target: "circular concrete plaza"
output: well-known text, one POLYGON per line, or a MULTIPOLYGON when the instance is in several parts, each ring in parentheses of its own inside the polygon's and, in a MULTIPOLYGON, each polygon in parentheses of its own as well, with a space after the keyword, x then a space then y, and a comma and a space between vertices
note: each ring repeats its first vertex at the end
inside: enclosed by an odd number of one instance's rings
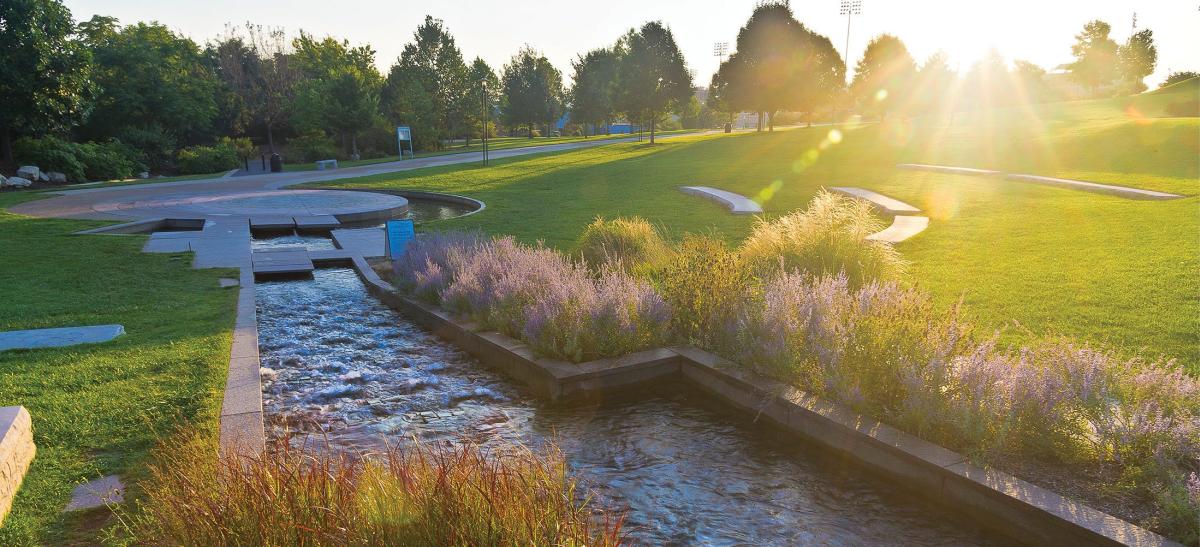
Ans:
POLYGON ((359 217, 386 217, 405 212, 409 202, 401 196, 369 192, 330 190, 291 190, 281 189, 220 193, 198 194, 194 192, 163 195, 132 201, 101 203, 93 207, 95 211, 151 216, 175 215, 184 216, 237 215, 242 216, 291 215, 349 215, 359 217))

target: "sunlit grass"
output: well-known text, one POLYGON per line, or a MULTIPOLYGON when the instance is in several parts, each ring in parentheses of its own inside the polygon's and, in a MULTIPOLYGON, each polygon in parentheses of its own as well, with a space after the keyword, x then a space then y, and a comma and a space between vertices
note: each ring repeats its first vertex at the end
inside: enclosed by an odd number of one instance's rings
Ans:
POLYGON ((775 133, 678 138, 652 146, 636 143, 504 161, 486 169, 476 166, 443 167, 343 181, 339 184, 367 187, 412 188, 466 193, 489 204, 480 214, 431 226, 482 229, 571 250, 575 238, 594 217, 641 216, 678 239, 686 232, 712 233, 732 244, 748 236, 754 219, 729 214, 722 206, 678 192, 681 185, 713 186, 760 199, 769 217, 804 208, 820 188, 845 185, 869 188, 924 208, 932 220, 929 230, 896 247, 911 264, 909 280, 929 290, 941 304, 964 299, 979 325, 1004 329, 1003 342, 1026 341, 1026 330, 1059 332, 1092 341, 1180 357, 1189 369, 1200 374, 1200 251, 1196 245, 1200 183, 1200 118, 1132 118, 1121 109, 1122 99, 1035 106, 1038 123, 1001 111, 960 114, 953 120, 923 120, 841 128, 817 127, 775 133), (996 168, 1050 176, 1076 176, 1096 181, 1180 193, 1189 197, 1172 201, 1146 202, 1004 180, 897 171, 894 164, 913 161, 996 168))

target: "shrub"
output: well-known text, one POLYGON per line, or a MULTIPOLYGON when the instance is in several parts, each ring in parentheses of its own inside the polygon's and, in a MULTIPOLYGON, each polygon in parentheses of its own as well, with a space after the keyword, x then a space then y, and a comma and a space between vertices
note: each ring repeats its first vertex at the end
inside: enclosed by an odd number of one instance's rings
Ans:
POLYGON ((179 151, 177 159, 179 174, 199 174, 212 173, 236 168, 240 163, 236 149, 232 143, 223 142, 212 146, 197 146, 189 147, 179 151))
POLYGON ((68 180, 75 181, 81 181, 85 180, 84 166, 76 157, 78 146, 54 136, 46 136, 39 138, 24 137, 16 140, 13 145, 15 159, 21 164, 30 164, 38 166, 43 172, 57 171, 65 174, 68 180))
POLYGON ((333 141, 322 132, 315 131, 290 139, 288 143, 289 155, 304 162, 313 162, 328 159, 340 159, 337 149, 333 141))
POLYGON ((158 454, 147 479, 139 483, 145 493, 133 512, 122 514, 123 527, 135 543, 173 545, 491 545, 617 545, 623 542, 621 516, 591 510, 567 472, 566 462, 554 448, 542 456, 520 448, 491 454, 471 444, 450 448, 389 448, 385 453, 358 457, 285 446, 256 458, 217 458, 211 444, 193 439, 169 442, 158 454))
POLYGON ((102 143, 89 142, 79 145, 77 151, 77 157, 83 165, 85 178, 89 180, 105 181, 131 178, 147 168, 142 161, 142 154, 138 150, 115 139, 111 139, 102 143))
POLYGON ((883 229, 883 224, 872 212, 867 202, 822 191, 816 195, 806 210, 792 213, 773 220, 758 219, 751 235, 744 242, 741 251, 743 257, 762 277, 769 277, 779 270, 781 265, 788 269, 797 269, 815 275, 835 275, 844 271, 852 286, 861 286, 874 279, 897 279, 904 273, 906 264, 895 249, 888 243, 865 240, 866 236, 883 229))
POLYGON ((129 145, 141 153, 141 159, 153 172, 161 172, 168 171, 172 168, 177 149, 177 141, 175 136, 162 128, 155 126, 143 127, 145 128, 128 127, 122 130, 118 136, 120 141, 129 145))
POLYGON ((441 234, 411 243, 403 258, 395 263, 399 285, 419 297, 436 300, 450 310, 471 316, 485 326, 524 340, 539 354, 576 361, 626 354, 660 344, 664 341, 670 316, 666 305, 649 284, 615 268, 606 268, 596 277, 583 264, 574 262, 554 250, 517 244, 512 238, 481 240, 476 236, 460 234, 441 234))
POLYGON ((584 261, 595 268, 608 264, 634 272, 647 272, 660 266, 668 260, 671 252, 669 247, 660 234, 650 223, 639 217, 622 218, 606 221, 601 217, 597 217, 592 223, 587 226, 577 240, 577 246, 584 261))
POLYGON ((744 303, 755 298, 758 283, 737 254, 729 250, 723 242, 710 237, 687 235, 670 261, 663 269, 658 283, 664 298, 673 311, 671 329, 673 336, 683 342, 720 352, 734 344, 736 337, 737 316, 744 303))

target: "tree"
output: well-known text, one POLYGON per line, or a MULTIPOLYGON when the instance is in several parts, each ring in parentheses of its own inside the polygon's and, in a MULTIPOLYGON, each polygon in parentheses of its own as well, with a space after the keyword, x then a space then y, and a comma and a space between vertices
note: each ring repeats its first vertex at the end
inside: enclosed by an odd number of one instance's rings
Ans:
POLYGON ((475 120, 476 134, 481 138, 492 135, 496 115, 502 90, 499 79, 494 71, 483 59, 476 57, 470 66, 470 82, 472 86, 472 95, 474 103, 481 113, 475 120), (484 127, 485 121, 488 127, 484 127))
POLYGON ((1200 77, 1200 73, 1192 71, 1181 71, 1169 73, 1165 81, 1158 87, 1163 88, 1181 82, 1200 77))
POLYGON ((534 125, 541 123, 548 124, 554 121, 559 114, 563 94, 561 74, 544 56, 526 45, 504 66, 501 81, 504 94, 502 115, 508 125, 513 127, 526 126, 531 139, 534 125))
POLYGON ((390 71, 383 96, 385 108, 393 120, 421 130, 420 143, 425 146, 438 146, 443 138, 450 138, 466 134, 472 125, 478 104, 472 91, 471 73, 453 39, 441 20, 427 16, 414 33, 414 41, 406 45, 397 63, 390 71))
POLYGON ((215 137, 212 124, 217 112, 216 96, 219 85, 211 66, 195 41, 175 34, 164 25, 141 23, 119 27, 117 19, 97 17, 80 26, 84 42, 92 50, 95 64, 94 79, 99 89, 94 109, 87 122, 78 129, 79 135, 92 141, 116 137, 141 149, 147 156, 152 167, 159 168, 168 161, 177 146, 205 142, 215 137))
POLYGON ((1007 63, 998 51, 993 48, 982 58, 972 65, 965 77, 963 84, 965 100, 971 107, 980 108, 991 108, 1014 103, 1015 92, 1007 63))
POLYGON ((1140 93, 1148 89, 1143 80, 1154 71, 1157 61, 1157 49, 1153 39, 1153 32, 1149 29, 1143 29, 1130 36, 1126 44, 1119 47, 1118 52, 1119 71, 1130 92, 1135 93, 1140 93))
POLYGON ((240 100, 251 123, 262 126, 270 152, 275 153, 274 130, 286 123, 291 110, 298 76, 297 71, 292 67, 286 47, 287 43, 284 31, 279 28, 269 28, 247 23, 243 31, 237 28, 231 29, 226 39, 216 44, 215 51, 221 79, 240 100))
POLYGON ((896 105, 904 105, 909 98, 913 78, 915 74, 915 64, 906 47, 900 39, 891 35, 883 34, 871 39, 855 69, 855 76, 851 84, 851 92, 866 109, 878 111, 881 118, 885 118, 889 110, 896 105))
POLYGON ((91 57, 85 47, 73 37, 75 27, 69 10, 56 0, 4 0, 0 5, 0 116, 0 159, 7 164, 13 163, 12 143, 16 136, 63 129, 86 117, 93 89, 90 78, 91 57))
POLYGON ((570 92, 571 116, 573 121, 592 125, 595 134, 595 128, 603 124, 606 128, 614 113, 613 99, 617 77, 617 70, 619 59, 616 48, 601 48, 590 51, 571 63, 574 71, 572 88, 570 92))
POLYGON ((296 123, 302 127, 327 130, 342 137, 343 145, 349 145, 352 158, 358 158, 357 137, 360 132, 374 124, 379 112, 379 98, 382 79, 374 65, 374 50, 367 46, 350 47, 349 42, 328 37, 318 41, 302 31, 300 37, 293 41, 295 66, 307 78, 300 84, 296 102, 296 123))
POLYGON ((738 33, 736 52, 721 65, 713 82, 719 108, 731 115, 736 111, 747 110, 759 113, 759 131, 764 118, 771 119, 771 130, 776 113, 780 111, 808 112, 810 123, 813 112, 831 102, 844 85, 844 64, 828 38, 810 31, 796 20, 787 2, 768 2, 759 5, 738 33))
POLYGON ((915 82, 910 91, 912 105, 917 111, 926 112, 934 112, 938 107, 949 109, 955 106, 952 101, 957 74, 949 66, 947 53, 943 51, 937 51, 929 57, 917 72, 915 82))
POLYGON ((653 21, 644 24, 641 29, 628 35, 627 49, 617 66, 618 91, 615 103, 618 109, 632 119, 648 121, 650 129, 650 144, 654 143, 656 126, 660 117, 671 111, 677 111, 693 95, 691 78, 671 31, 659 22, 653 21))
POLYGON ((1109 84, 1117 78, 1118 59, 1117 58, 1118 46, 1109 36, 1111 29, 1110 25, 1100 20, 1094 20, 1087 23, 1081 33, 1075 36, 1077 42, 1070 47, 1075 61, 1062 66, 1068 73, 1071 80, 1095 94, 1098 88, 1109 84))
POLYGON ((1031 62, 1022 60, 1016 60, 1013 65, 1012 76, 1018 92, 1022 94, 1025 101, 1033 103, 1047 102, 1053 99, 1054 94, 1046 80, 1047 70, 1031 62))

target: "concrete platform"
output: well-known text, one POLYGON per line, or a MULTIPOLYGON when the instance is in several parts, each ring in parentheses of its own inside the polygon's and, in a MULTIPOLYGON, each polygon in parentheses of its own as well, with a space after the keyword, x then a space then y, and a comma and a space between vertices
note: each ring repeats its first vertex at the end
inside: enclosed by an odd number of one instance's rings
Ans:
POLYGON ((688 194, 695 195, 719 202, 729 208, 732 213, 737 214, 753 214, 762 213, 761 205, 742 195, 714 188, 702 186, 684 186, 679 189, 688 194))
POLYGON ((923 231, 928 227, 929 219, 923 216, 907 216, 902 215, 894 217, 892 224, 887 228, 879 232, 869 235, 864 239, 875 241, 879 241, 891 243, 897 243, 910 238, 923 231))
POLYGON ((301 248, 294 248, 286 247, 284 248, 260 250, 251 254, 252 270, 254 274, 300 274, 312 272, 315 267, 307 251, 301 248))
POLYGON ((335 244, 339 248, 367 258, 385 256, 385 231, 380 228, 365 228, 361 229, 339 229, 331 231, 331 236, 335 244))
POLYGON ((295 222, 292 216, 278 215, 258 215, 249 217, 249 225, 252 230, 289 230, 295 228, 295 222))
POLYGON ((125 333, 123 326, 118 324, 24 330, 0 332, 0 351, 16 349, 31 349, 53 347, 60 347, 84 344, 107 342, 125 333))
POLYGON ((886 214, 892 215, 912 213, 920 212, 920 209, 899 200, 868 190, 856 187, 831 187, 829 190, 868 201, 877 209, 886 214))
POLYGON ((304 215, 293 217, 295 228, 299 230, 322 230, 333 229, 339 227, 340 223, 337 218, 332 215, 304 215))

